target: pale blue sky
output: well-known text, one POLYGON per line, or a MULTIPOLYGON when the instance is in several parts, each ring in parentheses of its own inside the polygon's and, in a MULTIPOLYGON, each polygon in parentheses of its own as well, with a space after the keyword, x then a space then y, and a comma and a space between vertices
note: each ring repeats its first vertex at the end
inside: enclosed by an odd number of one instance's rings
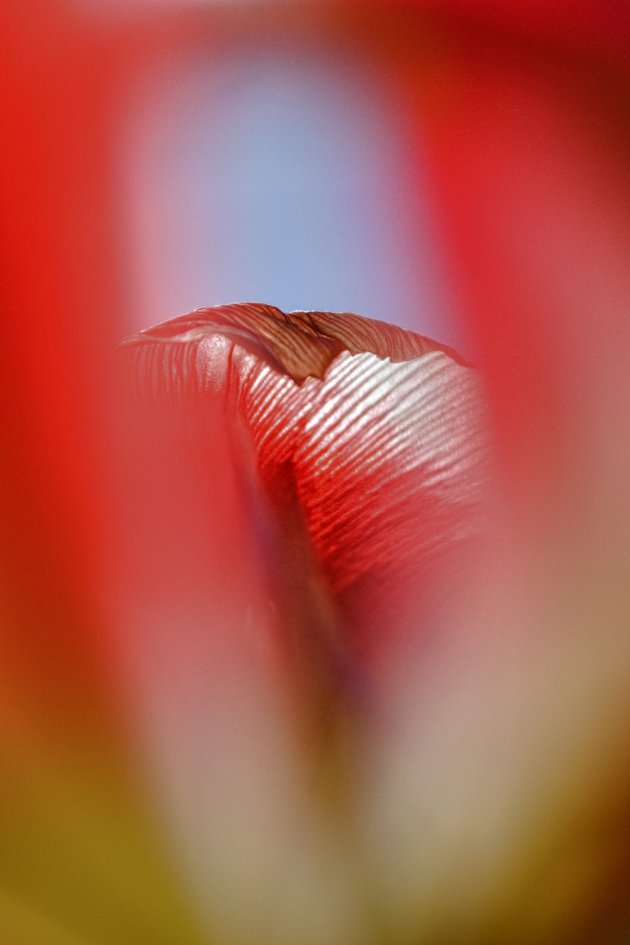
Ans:
POLYGON ((386 105, 375 77, 326 51, 314 49, 309 53, 265 47, 239 55, 234 51, 175 65, 150 80, 129 111, 122 152, 124 222, 129 241, 127 248, 136 329, 196 307, 241 300, 265 301, 286 309, 349 310, 396 322, 447 341, 458 342, 439 264, 439 256, 428 205, 418 214, 408 195, 401 131, 386 105))

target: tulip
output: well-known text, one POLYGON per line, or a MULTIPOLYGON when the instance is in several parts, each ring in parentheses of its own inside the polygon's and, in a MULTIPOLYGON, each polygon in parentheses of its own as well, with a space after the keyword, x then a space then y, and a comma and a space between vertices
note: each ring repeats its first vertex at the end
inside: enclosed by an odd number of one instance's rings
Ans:
MULTIPOLYGON (((301 901, 299 926, 314 927, 313 941, 372 935, 360 904, 365 884, 356 840, 348 835, 372 735, 387 716, 403 659, 416 658, 448 618, 455 573, 461 573, 483 528, 487 453, 481 394, 477 375, 449 348, 392 325, 348 314, 296 312, 287 315, 268 305, 247 304, 203 309, 147 330, 125 342, 122 350, 129 434, 142 456, 125 478, 128 487, 143 470, 123 519, 149 544, 135 551, 135 561, 149 561, 145 591, 138 584, 130 590, 135 599, 160 595, 159 614, 169 648, 178 648, 180 720, 176 747, 158 746, 163 782, 173 785, 176 773, 200 766, 183 748, 184 727, 216 762, 226 751, 206 729, 220 719, 242 758, 257 757, 247 777, 237 771, 221 786, 208 770, 194 790, 214 791, 214 814, 203 811, 185 786, 168 801, 184 820, 197 810, 195 829, 181 821, 179 833, 205 882, 212 869, 206 858, 221 842, 222 875, 215 877, 223 900, 246 895, 251 937, 261 933, 261 907, 251 901, 297 882, 293 895, 301 901), (234 835, 217 841, 217 814, 234 826, 249 818, 237 869, 248 874, 245 884, 224 867, 234 856, 234 835), (195 703, 181 704, 201 661, 205 668, 195 703), (292 875, 296 857, 312 872, 309 891, 292 875), (258 793, 267 765, 277 771, 264 805, 258 793), (293 809, 303 841, 297 843, 279 808, 293 809), (227 472, 229 499, 216 496, 216 479, 227 472), (202 541, 222 544, 201 561, 202 541), (147 532, 144 507, 149 504, 153 520, 147 532), (252 819, 251 807, 273 810, 252 819), (234 694, 248 692, 246 710, 234 694), (195 599, 188 632, 185 615, 195 599), (282 707, 268 705, 281 692, 282 707), (277 745, 278 731, 284 731, 284 747, 277 745), (253 691, 261 701, 252 714, 253 691), (231 684, 221 692, 227 672, 231 684)), ((163 693, 154 690, 143 709, 147 719, 163 717, 163 693)), ((222 934, 234 935, 235 901, 222 934)), ((225 771, 234 770, 233 756, 221 762, 225 771)), ((289 921, 287 942, 298 933, 289 921)), ((287 921, 282 906, 273 921, 287 921)))
POLYGON ((0 153, 5 308, 1 462, 0 933, 17 945, 351 943, 616 943, 627 939, 629 594, 627 306, 628 302, 627 33, 603 6, 563 4, 551 13, 518 3, 479 2, 458 21, 459 3, 432 3, 433 17, 366 29, 407 106, 414 161, 418 105, 447 247, 481 370, 478 375, 441 346, 352 316, 291 315, 258 305, 205 311, 125 342, 119 362, 111 357, 124 306, 112 208, 115 188, 105 169, 114 99, 103 78, 130 75, 125 55, 109 58, 84 18, 52 2, 4 6, 3 126, 15 132, 0 153), (423 24, 429 41, 415 54, 423 24))
POLYGON ((308 673, 314 665, 344 686, 360 668, 386 661, 395 649, 404 607, 428 606, 440 593, 436 564, 478 528, 484 465, 483 426, 478 379, 453 350, 394 326, 348 314, 297 312, 286 315, 271 306, 253 304, 205 308, 145 331, 125 343, 124 350, 136 385, 148 399, 185 403, 187 409, 220 399, 227 433, 241 425, 230 454, 241 477, 242 501, 257 527, 252 538, 260 557, 270 556, 269 582, 276 585, 273 593, 290 649, 300 651, 308 673))

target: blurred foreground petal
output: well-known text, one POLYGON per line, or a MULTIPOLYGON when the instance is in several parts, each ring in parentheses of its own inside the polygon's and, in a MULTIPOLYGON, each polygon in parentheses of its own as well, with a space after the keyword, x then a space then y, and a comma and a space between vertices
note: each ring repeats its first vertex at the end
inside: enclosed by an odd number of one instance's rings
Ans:
POLYGON ((535 943, 625 942, 629 927, 627 884, 630 843, 629 681, 630 677, 630 387, 627 367, 630 296, 630 230, 627 53, 622 68, 570 49, 568 19, 565 42, 555 47, 494 29, 454 30, 440 52, 440 82, 429 86, 416 74, 428 104, 422 125, 441 201, 444 227, 487 387, 496 456, 493 534, 460 617, 445 635, 442 654, 429 669, 413 671, 395 723, 384 738, 370 816, 384 859, 383 877, 391 884, 391 922, 425 930, 428 940, 535 943))

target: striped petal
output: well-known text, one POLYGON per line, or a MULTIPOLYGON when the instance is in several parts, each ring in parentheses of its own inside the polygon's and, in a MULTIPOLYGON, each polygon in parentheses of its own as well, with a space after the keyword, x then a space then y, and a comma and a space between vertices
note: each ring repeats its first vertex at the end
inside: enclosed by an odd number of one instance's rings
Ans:
POLYGON ((124 342, 123 353, 135 391, 147 399, 198 402, 224 397, 229 421, 243 420, 255 452, 257 514, 271 522, 276 550, 270 577, 285 627, 296 627, 302 661, 323 664, 331 677, 354 675, 358 666, 381 662, 395 649, 399 633, 422 634, 449 597, 448 574, 459 551, 478 532, 482 516, 485 447, 478 377, 451 349, 396 326, 350 314, 294 312, 287 315, 267 305, 245 304, 203 309, 154 327, 124 342))

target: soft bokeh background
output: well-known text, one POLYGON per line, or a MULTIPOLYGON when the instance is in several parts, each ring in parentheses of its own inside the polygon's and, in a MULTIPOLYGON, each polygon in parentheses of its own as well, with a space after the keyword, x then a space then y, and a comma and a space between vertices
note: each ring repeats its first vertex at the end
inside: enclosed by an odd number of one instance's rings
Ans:
POLYGON ((0 936, 17 945, 259 944, 292 945, 619 944, 628 938, 629 797, 630 377, 628 370, 630 282, 630 10, 625 2, 521 0, 344 0, 247 3, 17 0, 0 8, 3 35, 0 176, 4 364, 0 377, 0 570, 0 936), (277 665, 266 648, 265 591, 239 499, 225 431, 210 410, 207 443, 190 443, 181 416, 133 424, 112 383, 111 352, 122 335, 188 308, 249 297, 285 307, 355 309, 458 343, 482 366, 494 448, 490 534, 466 584, 453 583, 454 612, 431 654, 404 653, 384 717, 360 745, 350 738, 355 793, 344 811, 321 809, 298 751, 277 665))
POLYGON ((418 202, 410 201, 407 188, 409 160, 398 100, 367 57, 349 46, 319 36, 296 51, 291 36, 281 36, 243 37, 207 50, 194 50, 153 73, 132 99, 121 134, 122 196, 134 301, 134 330, 200 306, 247 299, 271 302, 284 310, 303 309, 354 311, 391 321, 451 341, 455 341, 437 231, 425 182, 421 180, 418 202))

